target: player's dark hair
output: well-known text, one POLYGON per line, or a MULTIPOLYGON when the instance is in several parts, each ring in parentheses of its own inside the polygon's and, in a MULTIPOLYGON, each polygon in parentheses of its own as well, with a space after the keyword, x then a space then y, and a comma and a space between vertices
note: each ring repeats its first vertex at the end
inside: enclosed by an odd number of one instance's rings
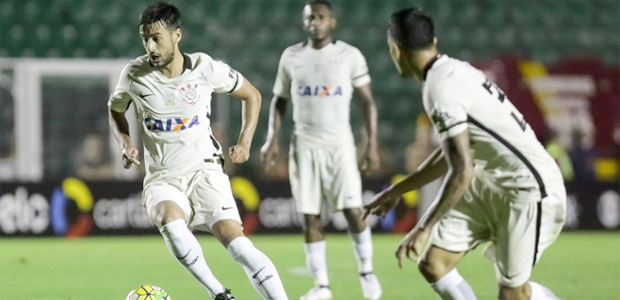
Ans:
POLYGON ((147 26, 159 22, 163 23, 168 29, 176 29, 181 27, 181 15, 178 9, 173 5, 164 2, 160 2, 149 6, 141 13, 139 26, 147 26))
POLYGON ((431 17, 419 8, 407 8, 393 13, 390 18, 388 32, 390 35, 399 46, 409 48, 413 50, 423 49, 433 44, 434 34, 434 25, 431 17))
POLYGON ((327 0, 312 0, 307 2, 306 5, 322 5, 326 6, 331 12, 332 7, 331 3, 327 0))

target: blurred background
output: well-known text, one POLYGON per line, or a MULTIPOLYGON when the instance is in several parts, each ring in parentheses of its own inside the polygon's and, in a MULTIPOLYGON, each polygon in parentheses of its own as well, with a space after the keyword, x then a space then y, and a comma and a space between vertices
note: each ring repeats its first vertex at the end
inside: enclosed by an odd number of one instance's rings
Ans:
MULTIPOLYGON (((620 224, 619 175, 620 135, 620 3, 616 0, 541 0, 465 1, 333 0, 333 9, 339 24, 334 36, 360 48, 368 63, 379 114, 379 137, 382 165, 381 173, 364 178, 364 193, 366 201, 391 182, 415 168, 437 144, 421 104, 420 84, 401 79, 392 65, 386 45, 387 22, 392 11, 418 5, 434 18, 440 52, 472 63, 496 82, 508 95, 561 166, 569 193, 569 220, 566 226, 571 229, 618 229, 620 224)), ((67 0, 0 0, 0 235, 70 235, 155 233, 140 204, 142 169, 124 170, 120 163, 120 152, 108 129, 107 100, 118 80, 119 71, 131 59, 144 54, 137 27, 139 14, 153 1, 67 0)), ((263 94, 263 105, 250 161, 242 165, 226 165, 248 232, 298 232, 300 228, 288 186, 287 147, 292 128, 290 106, 286 115, 279 169, 266 175, 261 168, 258 151, 265 138, 271 92, 280 56, 285 47, 305 40, 300 17, 305 1, 265 0, 170 1, 181 10, 183 22, 182 52, 203 52, 226 62, 246 76, 263 94)), ((378 231, 402 232, 411 228, 422 211, 435 196, 433 189, 406 194, 404 203, 386 219, 370 221, 378 231)), ((223 94, 214 96, 213 129, 224 147, 233 145, 240 129, 241 103, 223 94)), ((361 105, 354 99, 351 113, 352 127, 361 146, 361 105)), ((328 230, 344 229, 342 216, 326 214, 328 230)))

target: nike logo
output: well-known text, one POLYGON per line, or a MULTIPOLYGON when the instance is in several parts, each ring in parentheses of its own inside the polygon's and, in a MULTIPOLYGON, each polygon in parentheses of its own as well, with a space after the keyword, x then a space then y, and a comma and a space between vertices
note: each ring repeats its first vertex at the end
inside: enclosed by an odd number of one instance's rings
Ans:
POLYGON ((155 94, 146 94, 146 95, 141 92, 140 92, 139 96, 142 98, 145 98, 149 96, 153 96, 155 94))
POLYGON ((253 279, 257 277, 259 273, 265 269, 266 267, 266 266, 262 268, 252 275, 252 277, 253 279))
POLYGON ((182 260, 186 258, 189 254, 191 252, 191 248, 184 256, 180 257, 176 256, 177 259, 182 260))
POLYGON ((224 210, 232 209, 235 207, 225 207, 223 205, 221 209, 224 210))

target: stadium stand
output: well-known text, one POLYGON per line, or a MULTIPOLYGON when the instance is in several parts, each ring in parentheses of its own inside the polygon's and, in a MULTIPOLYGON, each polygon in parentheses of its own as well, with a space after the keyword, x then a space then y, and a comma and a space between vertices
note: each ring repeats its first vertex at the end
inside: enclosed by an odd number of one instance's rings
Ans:
MULTIPOLYGON (((585 55, 600 57, 609 65, 620 65, 620 24, 617 0, 545 0, 533 1, 517 0, 497 1, 483 0, 469 1, 463 0, 449 1, 421 0, 414 3, 430 12, 437 24, 440 50, 458 58, 474 61, 491 58, 501 53, 509 53, 548 63, 568 56, 585 55)), ((106 58, 135 57, 144 53, 137 34, 137 22, 140 12, 150 1, 91 0, 87 1, 53 0, 0 1, 0 57, 106 58)), ((222 1, 200 1, 180 0, 174 2, 184 14, 184 39, 181 50, 189 52, 204 51, 216 58, 228 61, 254 82, 268 102, 280 54, 285 47, 303 40, 305 36, 301 28, 301 11, 304 1, 267 0, 257 1, 232 0, 222 1)), ((339 21, 337 37, 359 47, 366 56, 373 79, 373 87, 378 101, 381 141, 386 148, 402 149, 414 139, 415 116, 422 110, 419 98, 419 88, 402 82, 393 68, 385 43, 385 31, 389 14, 399 8, 411 5, 411 1, 389 0, 355 1, 343 0, 333 2, 339 21)), ((260 122, 255 147, 262 143, 266 127, 266 117, 260 122)), ((362 125, 357 107, 352 115, 354 124, 362 125)), ((233 106, 231 113, 235 116, 240 110, 240 106, 233 106)), ((397 160, 402 159, 403 151, 394 153, 397 160)), ((267 115, 268 105, 263 105, 263 113, 267 115)), ((238 128, 231 128, 231 134, 238 132, 238 128)))

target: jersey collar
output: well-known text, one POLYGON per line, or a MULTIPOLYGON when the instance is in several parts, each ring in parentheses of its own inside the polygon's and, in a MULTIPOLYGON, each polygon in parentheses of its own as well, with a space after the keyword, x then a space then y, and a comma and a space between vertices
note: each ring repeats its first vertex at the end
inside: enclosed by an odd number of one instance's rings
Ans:
POLYGON ((428 62, 425 66, 423 72, 423 80, 426 80, 426 77, 428 72, 437 60, 443 55, 440 54, 438 54, 428 62))
POLYGON ((192 68, 192 64, 191 59, 187 54, 183 54, 184 60, 183 66, 183 70, 191 70, 192 68))
MULTIPOLYGON (((302 47, 303 48, 304 48, 308 45, 311 43, 309 43, 310 39, 307 39, 303 42, 302 47)), ((334 38, 332 42, 329 44, 335 45, 337 41, 338 40, 334 38)))

